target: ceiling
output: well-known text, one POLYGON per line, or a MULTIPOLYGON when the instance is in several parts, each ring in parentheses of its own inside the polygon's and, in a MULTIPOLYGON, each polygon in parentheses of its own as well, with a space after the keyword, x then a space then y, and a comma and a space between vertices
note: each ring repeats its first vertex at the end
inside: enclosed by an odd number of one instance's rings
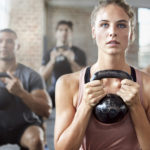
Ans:
MULTIPOLYGON (((84 7, 82 8, 92 7, 97 4, 99 0, 47 0, 48 4, 52 6, 56 6, 69 7, 84 7)), ((139 7, 150 8, 150 0, 126 0, 128 3, 135 7, 139 7)))

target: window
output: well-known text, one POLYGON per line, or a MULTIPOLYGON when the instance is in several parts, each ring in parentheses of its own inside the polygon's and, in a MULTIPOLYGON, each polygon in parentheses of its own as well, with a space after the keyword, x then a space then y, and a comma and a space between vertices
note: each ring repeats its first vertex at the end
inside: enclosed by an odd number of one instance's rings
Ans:
POLYGON ((9 20, 9 16, 10 4, 10 0, 0 0, 0 29, 5 28, 8 26, 9 20))
POLYGON ((150 9, 144 8, 139 8, 138 10, 138 14, 139 30, 139 66, 143 68, 144 67, 146 67, 149 63, 150 65, 150 59, 149 61, 150 53, 150 9))

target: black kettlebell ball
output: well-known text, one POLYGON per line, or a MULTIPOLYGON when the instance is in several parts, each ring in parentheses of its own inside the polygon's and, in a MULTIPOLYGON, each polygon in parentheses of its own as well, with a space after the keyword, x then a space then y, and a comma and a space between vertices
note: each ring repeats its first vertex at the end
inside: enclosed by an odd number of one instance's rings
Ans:
MULTIPOLYGON (((122 120, 127 113, 128 112, 128 108, 124 101, 123 101, 121 97, 115 94, 109 93, 111 94, 108 94, 102 99, 100 101, 94 108, 93 110, 94 114, 98 121, 105 123, 114 123, 119 121, 122 120)), ((91 81, 94 80, 100 80, 104 78, 111 78, 128 79, 133 80, 131 76, 126 72, 118 70, 103 70, 105 71, 100 71, 94 74, 92 78, 91 77, 91 81)))

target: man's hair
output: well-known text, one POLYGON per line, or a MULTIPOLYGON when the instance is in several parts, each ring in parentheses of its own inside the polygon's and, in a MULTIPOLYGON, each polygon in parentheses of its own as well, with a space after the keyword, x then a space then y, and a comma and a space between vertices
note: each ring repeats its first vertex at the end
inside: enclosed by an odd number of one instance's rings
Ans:
POLYGON ((60 25, 67 25, 72 31, 73 29, 73 25, 72 21, 61 20, 57 23, 56 27, 56 31, 60 25))
POLYGON ((0 33, 5 32, 14 34, 16 37, 17 39, 17 35, 15 31, 9 28, 4 28, 6 29, 2 29, 1 28, 0 33))

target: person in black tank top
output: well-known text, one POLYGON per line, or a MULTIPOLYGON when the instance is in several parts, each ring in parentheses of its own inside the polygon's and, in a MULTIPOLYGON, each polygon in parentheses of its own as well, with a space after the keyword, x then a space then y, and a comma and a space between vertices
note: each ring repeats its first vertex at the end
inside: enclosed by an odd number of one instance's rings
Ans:
POLYGON ((45 80, 47 86, 47 90, 52 99, 53 107, 54 109, 55 107, 55 87, 57 79, 61 76, 65 74, 71 73, 81 69, 82 67, 86 66, 86 56, 84 51, 78 47, 73 45, 72 44, 70 40, 72 37, 73 28, 73 24, 71 21, 61 20, 57 23, 56 28, 56 35, 55 33, 56 39, 56 47, 52 48, 44 53, 42 60, 42 64, 40 68, 40 73, 45 80))
MULTIPOLYGON (((78 72, 63 76, 56 82, 56 110, 55 133, 55 149, 58 150, 64 149, 85 150, 150 150, 150 94, 149 95, 150 87, 150 76, 132 67, 126 62, 125 53, 134 39, 135 19, 133 9, 123 0, 101 0, 97 6, 94 9, 91 15, 91 24, 92 36, 96 43, 98 52, 97 56, 97 60, 90 68, 82 70, 80 73, 78 72), (108 123, 108 124, 99 122, 94 118, 93 111, 94 107, 109 93, 115 94, 121 97, 128 108, 128 115, 126 115, 125 120, 114 123, 108 123), (104 78, 100 80, 90 80, 93 75, 99 71, 105 71, 108 70, 118 70, 118 72, 123 71, 131 75, 134 80, 113 78, 104 78), (109 134, 110 129, 114 135, 109 134)), ((119 78, 119 74, 116 73, 119 78)))

